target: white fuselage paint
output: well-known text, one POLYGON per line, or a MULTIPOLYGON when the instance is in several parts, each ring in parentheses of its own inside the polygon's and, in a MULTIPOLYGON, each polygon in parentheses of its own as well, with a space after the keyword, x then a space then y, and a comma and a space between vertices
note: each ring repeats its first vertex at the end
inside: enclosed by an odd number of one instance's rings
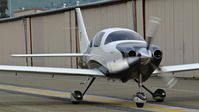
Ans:
MULTIPOLYGON (((106 29, 99 32, 104 32, 105 34, 103 36, 99 47, 94 47, 94 45, 90 46, 85 54, 91 54, 91 56, 86 58, 87 59, 83 61, 86 62, 88 65, 88 62, 92 60, 97 62, 101 64, 102 65, 106 65, 108 61, 109 62, 116 60, 122 59, 123 57, 121 53, 116 47, 118 44, 125 43, 130 43, 135 44, 139 43, 146 44, 146 41, 138 40, 122 40, 113 42, 106 44, 105 43, 106 40, 109 34, 116 31, 130 31, 135 33, 137 33, 133 31, 128 29, 120 28, 109 28, 111 29, 106 29)), ((95 37, 94 40, 92 41, 95 41, 95 37)))

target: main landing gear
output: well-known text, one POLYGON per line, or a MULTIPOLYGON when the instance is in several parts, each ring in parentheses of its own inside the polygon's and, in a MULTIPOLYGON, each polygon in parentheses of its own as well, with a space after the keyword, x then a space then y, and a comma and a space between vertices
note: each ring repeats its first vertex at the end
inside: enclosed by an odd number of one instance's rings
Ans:
POLYGON ((71 94, 71 102, 74 104, 79 104, 81 100, 82 102, 83 98, 83 97, 92 84, 96 78, 94 77, 92 77, 91 81, 90 81, 88 86, 86 88, 83 93, 81 91, 77 90, 73 91, 71 94))
POLYGON ((136 104, 136 106, 141 108, 142 107, 144 106, 144 103, 146 103, 147 99, 146 95, 142 92, 142 88, 143 88, 151 94, 153 98, 156 102, 163 102, 166 96, 166 92, 162 89, 158 89, 154 92, 153 92, 147 88, 147 87, 142 84, 142 75, 139 75, 139 76, 138 80, 136 80, 134 81, 138 83, 139 91, 140 92, 137 92, 134 98, 135 99, 133 99, 136 104))

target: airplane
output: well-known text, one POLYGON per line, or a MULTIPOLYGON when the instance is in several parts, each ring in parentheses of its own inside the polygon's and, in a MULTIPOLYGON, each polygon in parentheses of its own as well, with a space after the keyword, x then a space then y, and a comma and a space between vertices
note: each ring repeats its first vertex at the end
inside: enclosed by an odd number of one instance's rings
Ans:
POLYGON ((159 46, 151 44, 153 38, 157 30, 160 23, 160 19, 153 17, 149 22, 149 30, 147 34, 147 41, 138 33, 132 30, 124 28, 108 28, 98 32, 90 42, 89 40, 84 22, 80 8, 76 8, 77 21, 78 25, 79 35, 80 53, 76 53, 44 54, 14 54, 11 56, 18 57, 79 57, 80 60, 79 65, 80 68, 65 68, 43 67, 17 66, 5 65, 0 65, 0 71, 25 72, 59 74, 66 76, 68 75, 75 76, 85 76, 90 78, 89 83, 85 90, 82 92, 78 90, 71 91, 71 99, 70 99, 73 104, 78 104, 82 101, 84 96, 97 77, 103 77, 109 79, 115 79, 119 80, 125 84, 128 80, 134 80, 137 82, 139 90, 134 97, 133 100, 139 108, 143 107, 147 100, 146 96, 142 89, 144 89, 150 93, 155 101, 159 102, 163 102, 166 96, 166 92, 162 89, 158 89, 154 92, 147 88, 143 83, 149 79, 153 74, 168 73, 183 72, 181 71, 199 70, 199 63, 178 65, 166 66, 159 67, 162 59, 163 54, 159 46))

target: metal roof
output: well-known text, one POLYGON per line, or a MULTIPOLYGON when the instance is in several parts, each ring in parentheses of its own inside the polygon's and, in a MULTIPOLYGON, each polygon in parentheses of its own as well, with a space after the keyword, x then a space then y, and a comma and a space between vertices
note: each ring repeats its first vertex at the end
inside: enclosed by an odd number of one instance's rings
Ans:
POLYGON ((133 1, 131 0, 108 0, 106 1, 96 2, 92 3, 84 4, 77 6, 72 6, 64 8, 62 8, 51 10, 46 11, 42 12, 41 12, 34 14, 25 15, 17 17, 6 18, 4 19, 0 19, 0 23, 15 21, 25 18, 32 17, 42 16, 49 15, 57 13, 59 13, 67 11, 73 10, 78 7, 82 8, 83 9, 95 7, 99 7, 109 5, 115 4, 122 3, 129 1, 133 1))

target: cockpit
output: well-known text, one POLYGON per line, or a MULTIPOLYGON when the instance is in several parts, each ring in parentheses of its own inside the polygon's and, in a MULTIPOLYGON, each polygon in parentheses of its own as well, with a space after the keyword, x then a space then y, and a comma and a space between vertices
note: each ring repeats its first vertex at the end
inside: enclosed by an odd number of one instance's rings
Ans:
POLYGON ((125 30, 127 29, 123 30, 119 29, 118 31, 118 29, 114 31, 110 31, 112 30, 108 31, 110 30, 108 29, 104 30, 99 32, 95 35, 93 40, 91 40, 90 47, 100 47, 100 45, 104 45, 108 44, 112 42, 126 40, 139 40, 144 41, 143 37, 139 34, 135 32, 130 30, 125 30))
POLYGON ((99 32, 95 35, 94 40, 91 40, 90 45, 90 47, 99 47, 101 43, 103 37, 105 33, 106 32, 99 32))
POLYGON ((139 36, 139 34, 132 31, 127 31, 123 30, 121 31, 117 31, 110 33, 107 37, 105 41, 105 45, 106 44, 117 41, 126 40, 144 40, 140 34, 139 36))

